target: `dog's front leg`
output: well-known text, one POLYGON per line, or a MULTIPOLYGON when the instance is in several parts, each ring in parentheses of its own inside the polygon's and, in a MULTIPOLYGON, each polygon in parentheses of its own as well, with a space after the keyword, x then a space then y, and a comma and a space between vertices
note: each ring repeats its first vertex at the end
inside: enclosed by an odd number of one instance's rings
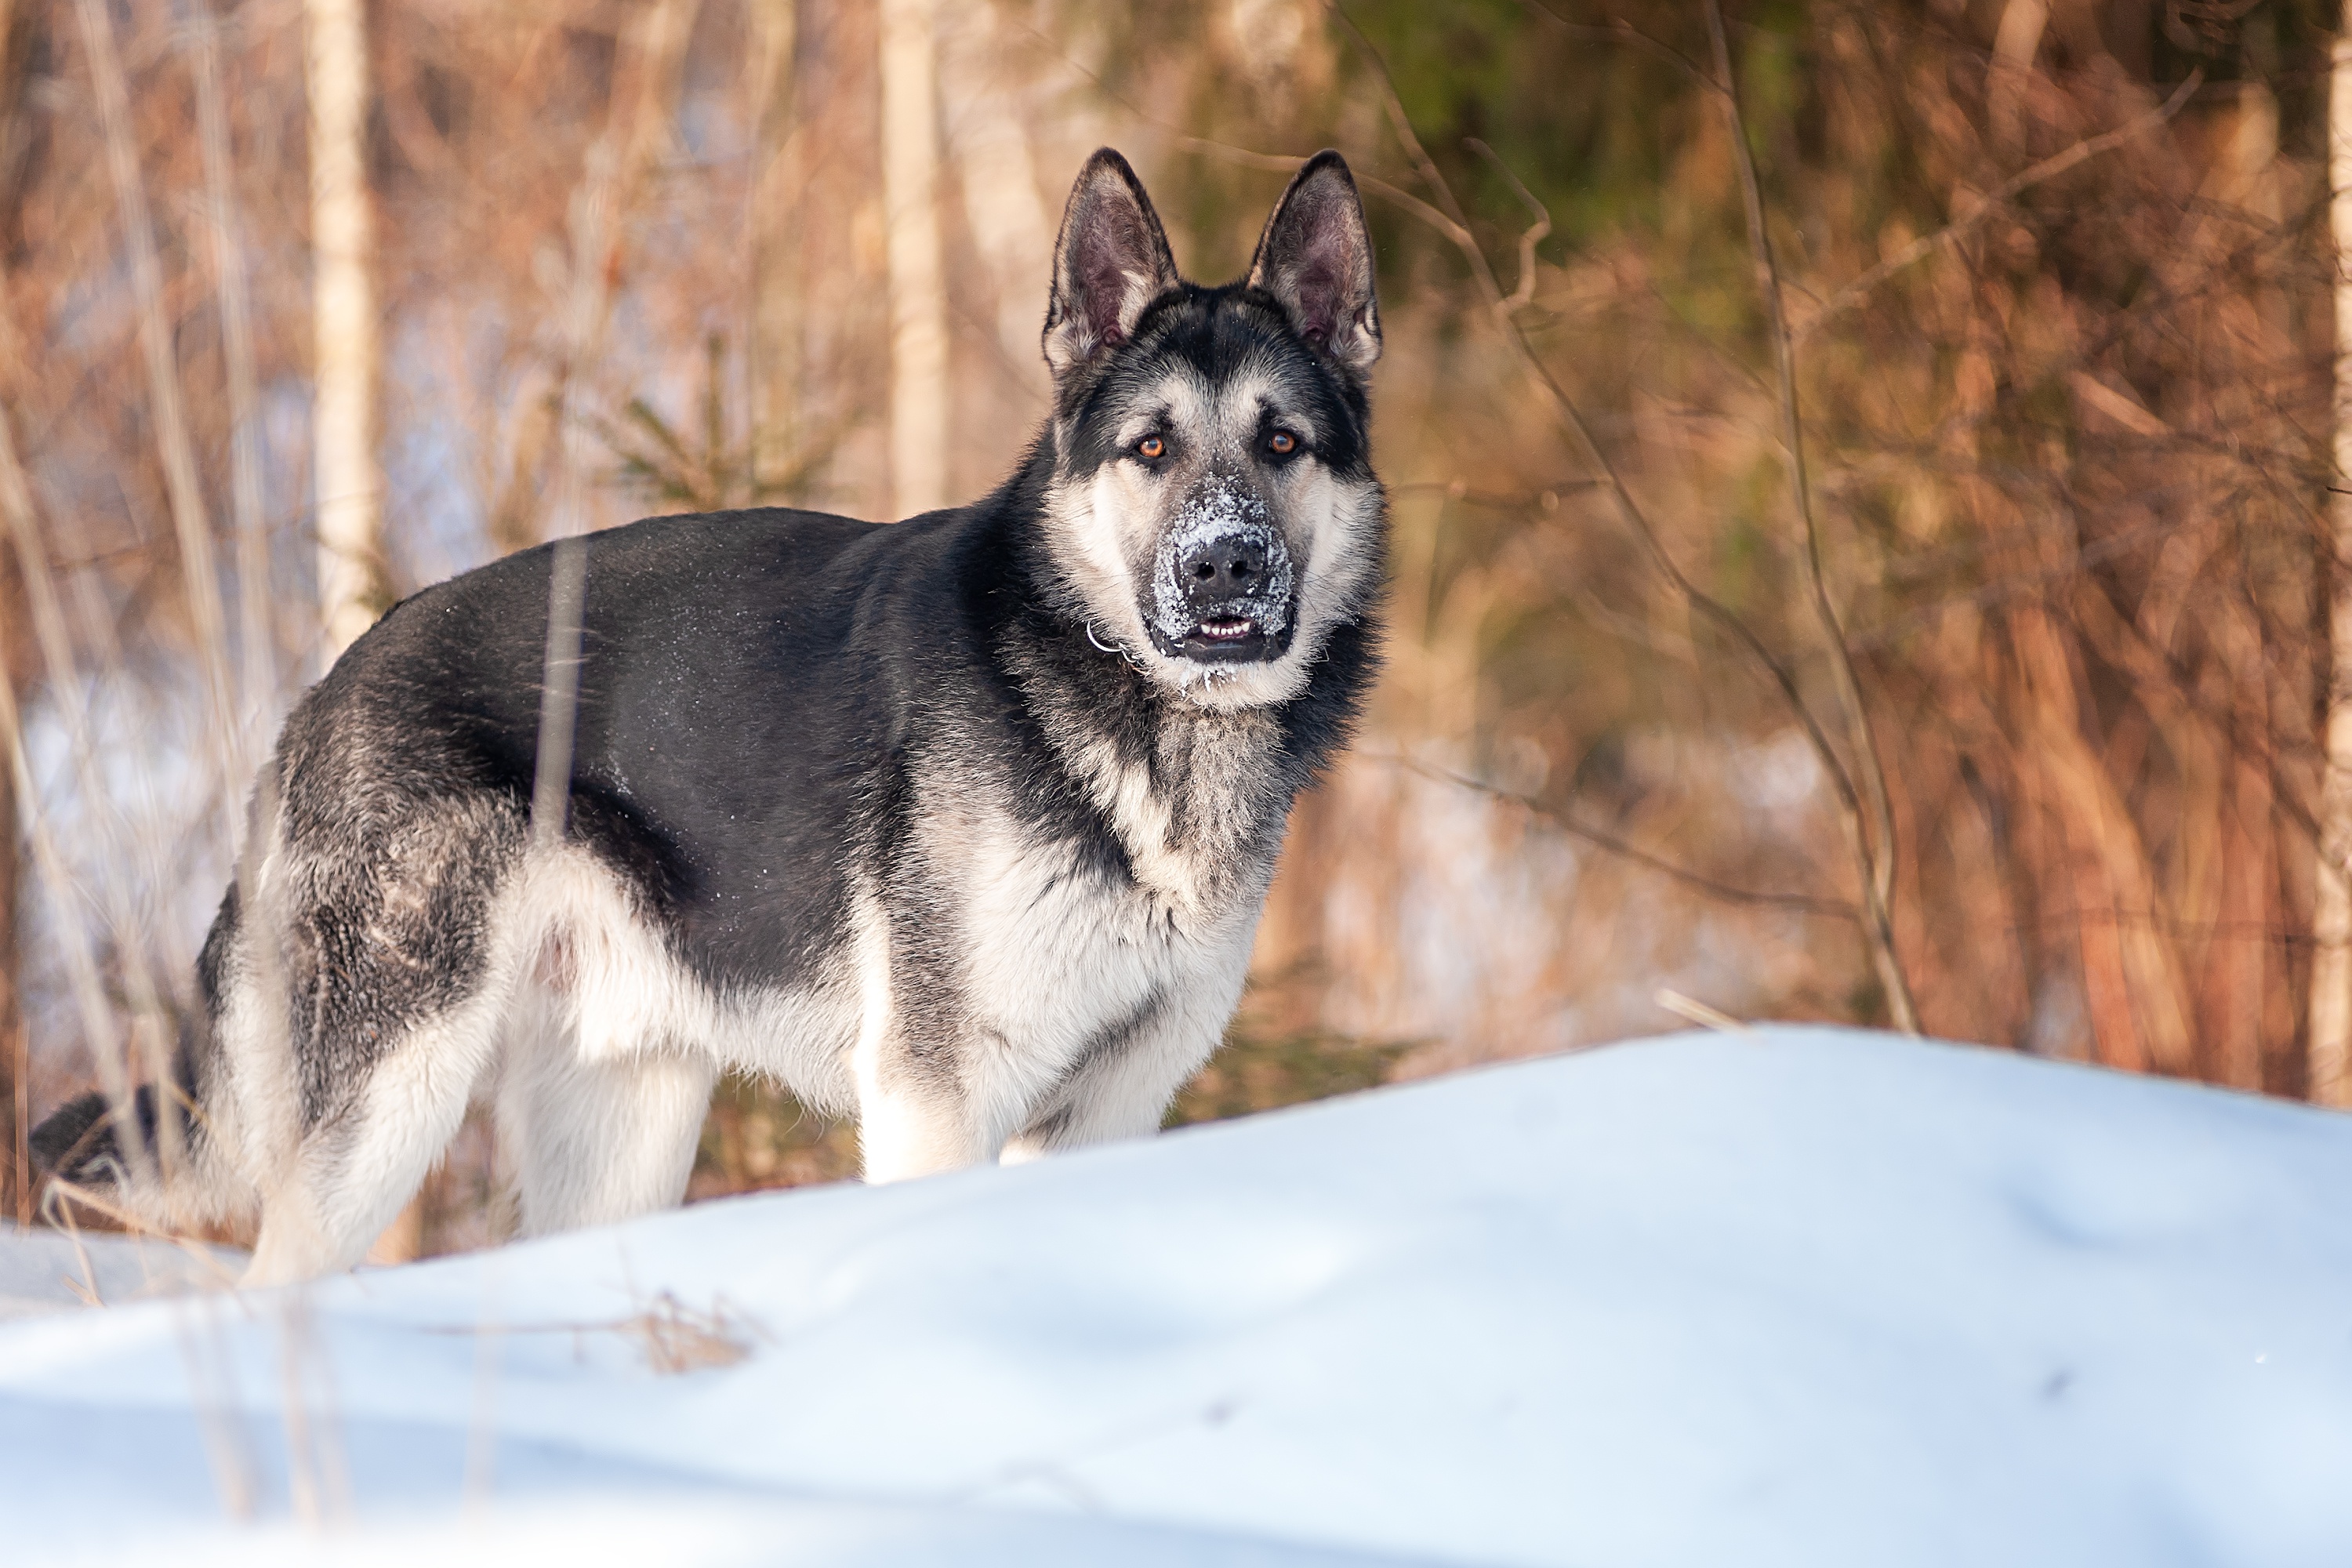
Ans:
POLYGON ((892 1182, 962 1168, 994 1157, 997 1149, 985 1136, 958 1071, 960 1053, 948 1020, 958 1011, 929 977, 877 964, 868 969, 860 1035, 851 1058, 858 1099, 859 1134, 864 1176, 868 1183, 892 1182))
POLYGON ((876 1050, 858 1052, 859 1132, 864 1176, 868 1183, 892 1182, 962 1168, 993 1157, 971 1113, 972 1109, 949 1066, 928 1053, 913 1049, 893 1031, 876 1050))
POLYGON ((851 1063, 858 1100, 859 1136, 865 1180, 878 1184, 938 1173, 994 1160, 1011 1126, 996 1128, 975 1100, 967 1074, 984 1054, 972 1037, 971 1001, 961 987, 955 952, 943 952, 930 937, 926 917, 938 900, 919 891, 904 895, 887 913, 877 900, 860 910, 857 959, 861 1018, 851 1063))

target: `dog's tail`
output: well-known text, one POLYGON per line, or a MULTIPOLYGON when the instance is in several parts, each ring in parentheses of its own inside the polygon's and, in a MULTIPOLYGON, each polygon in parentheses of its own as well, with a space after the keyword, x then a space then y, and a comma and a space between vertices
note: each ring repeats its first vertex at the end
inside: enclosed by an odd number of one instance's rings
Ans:
POLYGON ((116 1117, 105 1093, 90 1092, 71 1100, 43 1121, 28 1136, 29 1151, 37 1169, 45 1176, 93 1190, 106 1190, 125 1184, 129 1173, 122 1123, 129 1121, 136 1145, 152 1161, 159 1147, 158 1099, 152 1084, 137 1089, 124 1117, 116 1117))
POLYGON ((105 1093, 90 1092, 68 1102, 39 1123, 26 1139, 33 1162, 57 1195, 68 1201, 82 1196, 121 1212, 109 1218, 132 1217, 171 1228, 193 1217, 184 1211, 215 1206, 197 1196, 205 1185, 211 1142, 201 1119, 189 1113, 194 1099, 185 1048, 175 1054, 171 1082, 140 1086, 118 1112, 105 1093))

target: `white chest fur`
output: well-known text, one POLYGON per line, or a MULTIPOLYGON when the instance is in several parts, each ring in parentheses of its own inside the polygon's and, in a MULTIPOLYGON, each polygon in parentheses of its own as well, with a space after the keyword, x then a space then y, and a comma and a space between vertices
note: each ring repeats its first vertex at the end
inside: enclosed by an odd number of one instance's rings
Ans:
POLYGON ((934 812, 926 856, 956 890, 961 992, 972 1053, 961 1076, 982 1122, 1005 1136, 1019 1130, 1059 1085, 1096 1054, 1116 1051, 1178 1052, 1198 1058, 1213 1047, 1240 994, 1271 868, 1271 856, 1254 841, 1200 839, 1177 828, 1170 803, 1150 789, 1137 766, 1097 781, 1125 854, 1125 869, 1105 864, 1099 851, 1076 837, 1046 832, 992 807, 968 804, 934 812))

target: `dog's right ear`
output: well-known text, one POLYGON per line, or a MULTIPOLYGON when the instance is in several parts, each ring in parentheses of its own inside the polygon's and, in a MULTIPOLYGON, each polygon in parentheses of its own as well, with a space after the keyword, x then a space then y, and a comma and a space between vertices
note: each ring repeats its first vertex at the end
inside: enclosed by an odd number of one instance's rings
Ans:
POLYGON ((1053 287, 1044 335, 1044 355, 1057 380, 1085 364, 1097 353, 1126 340, 1149 302, 1181 282, 1165 234, 1149 198, 1125 158, 1105 147, 1093 154, 1074 185, 1055 247, 1053 287))

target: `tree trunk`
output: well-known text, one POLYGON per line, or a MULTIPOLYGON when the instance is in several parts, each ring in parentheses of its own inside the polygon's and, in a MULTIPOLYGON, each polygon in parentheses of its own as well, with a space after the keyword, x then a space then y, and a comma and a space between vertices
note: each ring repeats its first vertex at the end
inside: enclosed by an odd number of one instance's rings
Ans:
MULTIPOLYGON (((382 551, 381 477, 375 448, 381 349, 373 264, 374 241, 366 155, 369 86, 362 0, 305 0, 313 266, 314 389, 313 438, 321 667, 330 665, 371 626, 390 603, 382 551)), ((415 1258, 423 1247, 423 1205, 414 1197, 370 1250, 370 1260, 390 1264, 415 1258)))
POLYGON ((939 65, 942 102, 955 106, 953 132, 966 226, 996 295, 999 346, 1006 362, 1042 399, 1048 388, 1039 345, 1040 301, 1051 267, 1056 217, 1040 198, 1030 135, 1022 116, 1025 85, 1009 68, 995 7, 982 4, 961 11, 940 38, 939 65))
POLYGON ((314 268, 315 397, 313 424, 320 610, 325 641, 323 658, 329 663, 372 625, 386 605, 381 541, 381 478, 374 447, 380 348, 373 263, 373 234, 365 159, 369 93, 364 16, 361 0, 305 0, 314 268))
POLYGON ((2347 882, 2347 856, 2352 853, 2352 0, 2348 0, 2333 53, 2329 115, 2329 159, 2332 231, 2336 277, 2335 485, 2329 500, 2329 557, 2323 563, 2329 603, 2329 668, 2326 702, 2326 768, 2322 795, 2315 911, 2315 944, 2308 1016, 2307 1094, 2315 1103, 2352 1107, 2352 882, 2347 882))
MULTIPOLYGON (((19 823, 12 771, 0 768, 0 1131, 5 1131, 5 1146, 0 1146, 0 1213, 24 1224, 30 1218, 29 1166, 25 1142, 26 1124, 26 1040, 17 980, 21 971, 16 919, 19 891, 19 823)), ((17 57, 14 35, 18 17, 15 0, 0 0, 0 150, 12 142, 16 114, 28 73, 10 69, 17 57)), ((0 679, 16 679, 10 655, 19 612, 11 583, 0 573, 0 592, 9 596, 0 603, 0 679)), ((0 429, 0 442, 8 440, 7 432, 0 429)))
POLYGON ((751 392, 751 480, 754 490, 772 477, 797 476, 804 460, 797 396, 801 373, 801 323, 797 258, 803 180, 798 119, 798 0, 757 0, 753 7, 755 39, 750 89, 759 156, 751 217, 750 339, 747 352, 751 392))
POLYGON ((684 54, 700 0, 658 0, 635 11, 618 34, 606 124, 587 150, 581 180, 566 206, 567 279, 555 327, 558 355, 527 401, 505 481, 490 519, 491 541, 502 554, 591 530, 585 473, 588 437, 582 426, 578 405, 603 354, 614 289, 624 275, 629 216, 643 184, 663 153, 684 54))
POLYGON ((275 705, 277 649, 257 417, 257 393, 243 229, 235 188, 235 161, 223 80, 219 23, 208 0, 195 0, 193 9, 199 132, 213 248, 227 398, 240 632, 243 736, 248 746, 268 743, 265 730, 275 705))
POLYGON ((882 0, 880 17, 882 154, 891 335, 890 515, 904 518, 946 503, 949 413, 947 314, 936 198, 938 132, 935 42, 937 0, 882 0))
MULTIPOLYGON (((26 1039, 17 977, 21 970, 16 914, 18 904, 18 818, 12 770, 0 770, 0 1132, 5 1132, 5 1144, 0 1144, 0 1215, 25 1223, 30 1218, 29 1164, 26 1142, 28 1086, 26 1081, 26 1039)), ((12 626, 17 611, 12 593, 0 626, 12 626)), ((15 668, 0 656, 0 680, 15 681, 15 668)))

